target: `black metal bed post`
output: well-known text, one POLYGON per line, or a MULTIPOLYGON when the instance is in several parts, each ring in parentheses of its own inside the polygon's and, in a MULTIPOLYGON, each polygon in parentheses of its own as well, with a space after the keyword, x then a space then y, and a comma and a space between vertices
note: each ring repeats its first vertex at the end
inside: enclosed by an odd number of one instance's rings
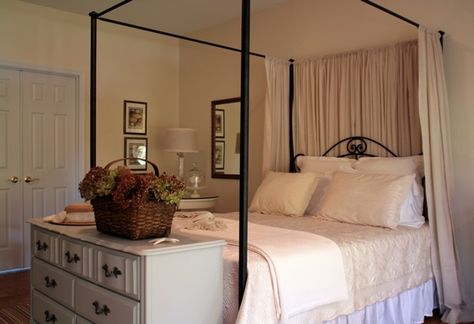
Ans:
POLYGON ((96 90, 97 86, 96 81, 97 72, 96 68, 97 60, 97 19, 98 15, 95 11, 90 13, 91 21, 91 37, 90 78, 90 166, 91 168, 96 166, 96 90))
POLYGON ((296 172, 295 162, 294 157, 294 151, 293 128, 293 111, 294 89, 294 60, 290 58, 289 73, 289 153, 290 159, 289 172, 296 172))
POLYGON ((242 0, 241 45, 241 127, 240 131, 241 135, 240 173, 239 192, 240 197, 239 204, 239 307, 243 299, 247 277, 247 259, 248 215, 248 140, 249 118, 249 63, 250 53, 249 49, 250 45, 250 0, 242 0))

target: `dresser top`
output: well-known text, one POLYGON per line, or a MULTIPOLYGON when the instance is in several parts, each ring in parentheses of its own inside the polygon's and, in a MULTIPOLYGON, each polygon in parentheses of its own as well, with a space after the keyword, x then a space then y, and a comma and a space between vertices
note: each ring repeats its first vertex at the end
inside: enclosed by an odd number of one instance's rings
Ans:
POLYGON ((166 242, 155 245, 149 242, 152 239, 138 240, 130 240, 105 234, 98 232, 95 226, 81 226, 59 225, 47 222, 40 218, 35 218, 28 221, 34 226, 75 239, 121 251, 137 255, 149 255, 169 253, 174 253, 180 250, 190 250, 196 248, 201 248, 218 246, 222 246, 226 244, 224 240, 218 240, 210 238, 206 238, 199 236, 191 236, 179 234, 171 234, 169 237, 179 239, 179 242, 175 243, 166 242))

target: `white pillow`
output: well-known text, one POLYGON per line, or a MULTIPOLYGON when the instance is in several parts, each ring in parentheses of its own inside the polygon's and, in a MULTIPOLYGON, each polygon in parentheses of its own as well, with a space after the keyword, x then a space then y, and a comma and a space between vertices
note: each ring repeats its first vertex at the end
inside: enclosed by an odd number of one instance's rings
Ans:
MULTIPOLYGON (((420 178, 424 177, 424 162, 423 155, 413 155, 415 156, 399 157, 361 157, 358 161, 354 163, 353 167, 356 169, 364 168, 368 168, 372 169, 371 173, 374 168, 380 169, 381 171, 385 170, 389 170, 395 168, 399 174, 407 174, 416 173, 420 178)), ((382 173, 387 173, 385 172, 379 172, 382 173)))
POLYGON ((314 215, 318 215, 320 208, 320 204, 328 189, 332 176, 332 172, 328 172, 324 173, 320 172, 314 172, 318 177, 318 182, 315 190, 306 209, 305 214, 314 215))
POLYGON ((405 175, 416 174, 416 181, 413 182, 410 192, 406 200, 403 202, 400 213, 400 225, 418 228, 422 226, 425 222, 425 218, 423 216, 423 204, 424 200, 423 189, 421 183, 421 175, 424 170, 419 168, 423 166, 423 160, 422 156, 413 156, 411 157, 405 157, 383 158, 380 157, 362 158, 353 164, 354 169, 365 173, 378 174, 405 175))
POLYGON ((321 208, 320 213, 322 216, 344 222, 365 225, 379 226, 393 228, 399 225, 400 217, 400 211, 402 203, 407 197, 415 177, 415 175, 399 176, 393 175, 335 172, 332 179, 327 192, 321 203, 321 208))
POLYGON ((317 156, 299 156, 296 161, 296 165, 297 165, 301 172, 324 172, 345 171, 349 171, 353 170, 352 165, 355 160, 350 158, 325 157, 317 156))
POLYGON ((318 183, 318 175, 310 173, 303 174, 301 173, 291 173, 269 172, 265 177, 260 185, 257 189, 248 211, 260 212, 266 214, 278 214, 292 216, 300 216, 304 215, 305 210, 318 183))

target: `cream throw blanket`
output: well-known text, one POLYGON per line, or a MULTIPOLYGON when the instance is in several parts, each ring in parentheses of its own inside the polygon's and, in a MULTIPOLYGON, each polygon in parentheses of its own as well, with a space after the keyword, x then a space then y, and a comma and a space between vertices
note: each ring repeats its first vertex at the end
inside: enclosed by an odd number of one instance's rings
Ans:
MULTIPOLYGON (((314 308, 318 306, 346 299, 347 295, 347 290, 342 258, 339 247, 331 240, 321 236, 309 233, 249 223, 248 228, 248 249, 260 255, 267 261, 272 280, 274 301, 278 318, 289 318, 294 315, 314 308)), ((178 226, 177 231, 207 236, 226 240, 230 245, 238 245, 238 221, 223 219, 227 227, 224 231, 191 230, 178 226)))

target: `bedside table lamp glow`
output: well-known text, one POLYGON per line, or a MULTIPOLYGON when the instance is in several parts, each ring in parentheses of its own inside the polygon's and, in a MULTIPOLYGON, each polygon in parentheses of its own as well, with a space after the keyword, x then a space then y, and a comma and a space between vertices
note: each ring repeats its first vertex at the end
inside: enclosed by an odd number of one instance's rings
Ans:
POLYGON ((169 128, 166 133, 165 140, 165 151, 172 152, 176 152, 178 160, 178 176, 180 179, 184 179, 184 153, 198 153, 197 144, 197 130, 189 128, 169 128))

